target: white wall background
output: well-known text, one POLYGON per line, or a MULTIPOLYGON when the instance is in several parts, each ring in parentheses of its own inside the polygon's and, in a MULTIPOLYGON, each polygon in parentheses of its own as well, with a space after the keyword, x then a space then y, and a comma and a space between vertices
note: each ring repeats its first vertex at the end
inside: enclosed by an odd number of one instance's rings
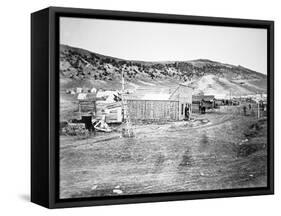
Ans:
POLYGON ((0 142, 0 215, 83 215, 160 215, 236 215, 276 215, 279 208, 281 195, 280 186, 280 149, 279 144, 281 140, 279 120, 281 121, 279 93, 281 89, 281 80, 279 59, 281 50, 279 39, 281 35, 281 17, 279 1, 273 0, 256 1, 246 0, 196 0, 192 1, 184 0, 171 0, 167 1, 145 0, 132 1, 128 0, 82 0, 78 1, 64 0, 33 0, 25 1, 7 0, 1 2, 0 13, 1 32, 0 37, 0 74, 1 104, 0 109, 1 113, 0 130, 1 137, 0 142), (243 18, 275 20, 275 96, 275 131, 276 135, 275 146, 276 196, 264 196, 185 201, 144 204, 111 206, 77 208, 53 210, 48 210, 29 202, 30 180, 30 13, 49 6, 58 6, 88 8, 133 11, 196 15, 243 18))

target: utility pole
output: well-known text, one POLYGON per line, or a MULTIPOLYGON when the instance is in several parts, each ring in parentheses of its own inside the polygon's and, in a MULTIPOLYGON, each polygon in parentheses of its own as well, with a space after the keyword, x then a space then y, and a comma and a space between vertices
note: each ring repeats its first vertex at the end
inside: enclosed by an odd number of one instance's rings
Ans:
MULTIPOLYGON (((260 116, 260 109, 259 102, 260 104, 259 99, 258 97, 257 99, 257 110, 258 108, 257 113, 257 117, 259 120, 260 116)), ((259 95, 257 91, 257 97, 259 95)))
POLYGON ((122 136, 125 137, 132 137, 134 136, 134 132, 133 132, 131 123, 128 111, 127 101, 124 95, 125 93, 125 89, 124 66, 122 68, 122 91, 121 95, 122 105, 123 121, 122 136))
POLYGON ((258 107, 257 116, 259 120, 260 117, 260 113, 259 100, 258 103, 258 107))
POLYGON ((121 82, 122 86, 121 94, 122 108, 122 121, 125 121, 125 111, 124 100, 125 88, 124 73, 124 68, 122 65, 121 74, 122 78, 121 82))

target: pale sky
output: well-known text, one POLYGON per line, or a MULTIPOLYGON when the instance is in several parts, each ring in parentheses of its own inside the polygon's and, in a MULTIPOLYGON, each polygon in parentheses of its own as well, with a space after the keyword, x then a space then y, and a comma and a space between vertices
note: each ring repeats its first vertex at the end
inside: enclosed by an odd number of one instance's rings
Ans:
POLYGON ((207 59, 235 65, 240 65, 264 74, 267 73, 267 29, 226 27, 178 24, 126 21, 62 17, 60 20, 60 43, 67 45, 85 49, 96 53, 129 60, 156 61, 183 61, 197 59, 207 59))

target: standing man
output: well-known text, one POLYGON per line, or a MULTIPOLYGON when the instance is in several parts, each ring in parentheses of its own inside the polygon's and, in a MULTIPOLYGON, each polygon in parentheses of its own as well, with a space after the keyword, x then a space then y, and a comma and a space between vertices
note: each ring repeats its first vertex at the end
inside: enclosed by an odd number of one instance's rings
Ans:
POLYGON ((185 120, 189 120, 189 107, 188 109, 187 105, 186 103, 185 110, 185 120))
POLYGON ((245 105, 243 107, 244 116, 246 116, 246 109, 247 109, 245 105))
POLYGON ((188 104, 188 120, 192 119, 191 118, 191 104, 188 104))

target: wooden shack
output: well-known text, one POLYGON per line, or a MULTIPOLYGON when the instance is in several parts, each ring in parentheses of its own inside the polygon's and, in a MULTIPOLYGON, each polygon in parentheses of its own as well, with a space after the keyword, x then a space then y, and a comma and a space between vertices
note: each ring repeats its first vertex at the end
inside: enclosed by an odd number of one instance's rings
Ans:
POLYGON ((116 102, 114 103, 104 104, 100 106, 98 110, 97 108, 97 119, 101 119, 101 116, 104 115, 105 115, 105 119, 107 123, 121 123, 123 118, 122 113, 122 106, 121 102, 116 102))
POLYGON ((192 97, 192 89, 187 86, 183 85, 178 85, 177 87, 171 88, 159 88, 141 89, 137 90, 134 94, 128 96, 127 98, 128 110, 131 120, 141 120, 164 121, 169 121, 184 120, 185 116, 184 110, 186 105, 191 111, 192 97))
POLYGON ((158 121, 163 120, 178 120, 179 118, 179 109, 179 105, 178 101, 166 100, 139 100, 129 99, 128 102, 128 110, 131 120, 154 120, 158 121))
POLYGON ((78 103, 78 111, 82 116, 82 114, 92 112, 94 115, 96 112, 96 96, 95 94, 79 93, 77 97, 78 103))

